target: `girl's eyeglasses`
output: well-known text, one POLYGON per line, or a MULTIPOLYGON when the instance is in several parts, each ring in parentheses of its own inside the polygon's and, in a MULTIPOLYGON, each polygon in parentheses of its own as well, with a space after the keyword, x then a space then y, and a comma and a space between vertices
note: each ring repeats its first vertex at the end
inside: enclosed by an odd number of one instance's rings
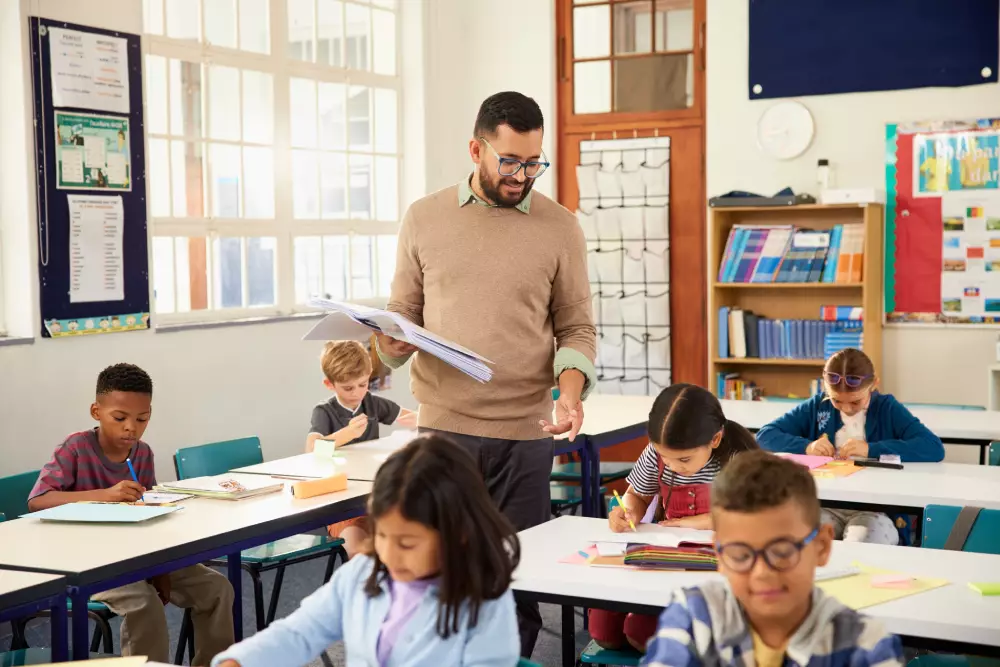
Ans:
POLYGON ((716 549, 718 556, 728 569, 738 573, 749 573, 755 566, 758 558, 763 558, 764 562, 773 570, 780 572, 791 570, 800 562, 802 550, 818 536, 818 528, 814 528, 802 541, 796 541, 786 538, 780 538, 770 542, 762 548, 758 550, 744 543, 717 544, 716 549))
POLYGON ((494 153, 498 160, 498 174, 505 177, 515 176, 523 167, 526 178, 534 179, 542 175, 551 164, 547 161, 533 161, 523 162, 516 159, 501 156, 491 144, 484 138, 480 136, 480 140, 494 153))
POLYGON ((824 376, 827 382, 832 386, 836 386, 843 382, 848 387, 854 389, 861 387, 864 382, 872 378, 872 375, 844 375, 832 372, 825 372, 824 376))

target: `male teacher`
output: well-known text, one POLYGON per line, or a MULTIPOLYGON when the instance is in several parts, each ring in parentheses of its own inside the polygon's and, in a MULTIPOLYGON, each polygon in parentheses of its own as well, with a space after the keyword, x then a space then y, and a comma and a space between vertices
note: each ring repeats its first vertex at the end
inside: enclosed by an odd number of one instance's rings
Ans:
MULTIPOLYGON (((519 531, 550 519, 549 480, 553 455, 553 435, 567 433, 574 439, 584 421, 582 400, 595 384, 596 331, 593 320, 585 241, 576 216, 552 200, 531 190, 550 164, 542 153, 543 115, 534 100, 516 92, 501 92, 482 102, 468 147, 474 170, 462 182, 414 202, 405 215, 399 231, 397 264, 388 309, 493 361, 494 379, 483 385, 427 353, 416 353, 411 370, 411 389, 420 404, 419 430, 441 432, 468 449, 477 460, 491 497, 519 531), (560 387, 553 424, 552 387, 560 387)), ((542 624, 537 603, 518 604, 522 656, 529 657, 542 624)), ((412 345, 380 335, 376 341, 381 359, 392 368, 398 368, 417 350, 412 345)))

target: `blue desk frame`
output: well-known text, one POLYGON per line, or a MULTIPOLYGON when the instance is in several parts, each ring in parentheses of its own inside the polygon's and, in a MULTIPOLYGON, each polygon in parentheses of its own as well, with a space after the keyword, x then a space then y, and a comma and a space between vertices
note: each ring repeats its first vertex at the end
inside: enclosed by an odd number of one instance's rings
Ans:
MULTIPOLYGON (((51 650, 51 662, 63 662, 68 659, 67 630, 66 579, 64 575, 52 573, 39 573, 54 575, 56 579, 0 596, 0 622, 11 621, 46 610, 50 612, 51 650)), ((29 571, 13 568, 0 568, 9 571, 29 571)), ((89 640, 84 640, 84 646, 89 649, 89 640)), ((85 624, 85 634, 87 629, 85 624)))
POLYGON ((592 513, 596 505, 594 499, 595 495, 600 495, 599 486, 599 473, 594 471, 595 466, 592 462, 592 454, 593 450, 590 444, 590 437, 580 433, 572 443, 567 439, 554 439, 554 456, 560 456, 570 454, 574 452, 579 452, 581 467, 581 511, 584 516, 595 517, 600 515, 592 513))

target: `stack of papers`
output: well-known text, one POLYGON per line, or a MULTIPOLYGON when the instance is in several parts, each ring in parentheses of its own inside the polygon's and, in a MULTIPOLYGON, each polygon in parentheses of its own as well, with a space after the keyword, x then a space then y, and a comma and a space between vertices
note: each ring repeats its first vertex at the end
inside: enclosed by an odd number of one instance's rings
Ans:
POLYGON ((279 491, 284 487, 283 483, 266 476, 249 474, 229 474, 207 477, 200 477, 160 484, 154 487, 154 491, 173 493, 180 493, 204 497, 231 500, 237 500, 279 491))
POLYGON ((482 383, 492 380, 493 370, 487 365, 493 362, 455 343, 416 325, 397 313, 357 305, 341 303, 322 299, 312 299, 308 305, 333 312, 322 320, 305 336, 303 340, 366 340, 372 331, 385 334, 393 338, 410 343, 419 349, 432 355, 482 383))
POLYGON ((62 505, 26 515, 43 521, 64 522, 95 523, 137 523, 156 518, 180 510, 180 507, 169 506, 159 507, 122 503, 104 503, 76 502, 62 505))
POLYGON ((710 549, 705 549, 682 547, 666 547, 638 544, 630 544, 626 549, 624 559, 624 565, 646 569, 673 570, 706 570, 713 571, 717 569, 717 559, 715 553, 710 549))

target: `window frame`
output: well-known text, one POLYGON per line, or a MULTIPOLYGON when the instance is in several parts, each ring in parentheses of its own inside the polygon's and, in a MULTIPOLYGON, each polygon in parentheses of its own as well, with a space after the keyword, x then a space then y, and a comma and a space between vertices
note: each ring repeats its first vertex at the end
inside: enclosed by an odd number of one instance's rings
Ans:
MULTIPOLYGON (((402 40, 401 0, 389 8, 372 0, 341 0, 344 6, 352 3, 372 10, 391 11, 395 17, 395 76, 355 70, 294 59, 289 55, 288 12, 289 0, 268 0, 270 53, 266 54, 213 45, 203 41, 186 40, 143 32, 143 101, 148 110, 147 56, 197 63, 201 68, 201 136, 174 135, 168 126, 166 134, 143 131, 147 156, 151 139, 182 140, 200 143, 204 147, 202 158, 203 215, 199 217, 153 216, 150 200, 150 185, 147 177, 147 213, 150 243, 151 303, 155 322, 167 325, 275 317, 317 312, 314 308, 296 302, 295 238, 322 236, 371 237, 373 255, 377 255, 377 236, 397 234, 403 213, 404 171, 402 40), (374 143, 367 152, 345 146, 341 153, 348 155, 372 155, 371 187, 377 192, 374 157, 392 155, 396 160, 397 219, 378 221, 374 195, 369 219, 351 218, 349 205, 346 219, 295 219, 293 208, 292 154, 290 101, 292 78, 304 78, 315 82, 395 90, 396 96, 396 152, 377 152, 374 143), (213 143, 240 146, 258 146, 256 142, 212 140, 208 126, 211 80, 205 74, 209 65, 240 69, 239 86, 242 105, 243 70, 252 70, 272 76, 273 130, 274 218, 224 218, 211 216, 211 188, 208 148, 213 143), (211 264, 212 242, 219 237, 273 237, 276 241, 274 306, 227 308, 213 307, 185 312, 157 313, 155 301, 155 263, 152 259, 154 237, 205 238, 206 248, 206 276, 209 306, 214 299, 215 272, 207 269, 211 264)), ((351 300, 366 305, 383 305, 389 295, 379 295, 380 281, 377 259, 373 261, 371 282, 375 297, 351 300)), ((369 44, 368 65, 374 69, 375 27, 369 12, 369 44)), ((199 0, 198 34, 204 35, 205 2, 199 0)), ((313 0, 313 41, 317 40, 317 0, 313 0)), ((157 3, 161 12, 160 22, 166 34, 166 3, 157 3)), ((172 150, 168 150, 165 172, 172 181, 172 150)), ((168 116, 173 92, 168 84, 165 101, 168 116)), ((372 104, 369 114, 374 139, 376 115, 372 104)), ((241 276, 245 287, 249 276, 244 260, 241 276)), ((235 41, 240 44, 240 22, 237 15, 235 41)), ((321 154, 325 149, 318 142, 312 150, 321 154)), ((245 192, 246 176, 241 173, 241 192, 245 192)), ((347 43, 347 27, 344 21, 344 49, 347 43)), ((179 282, 175 268, 173 275, 175 290, 179 282)))

